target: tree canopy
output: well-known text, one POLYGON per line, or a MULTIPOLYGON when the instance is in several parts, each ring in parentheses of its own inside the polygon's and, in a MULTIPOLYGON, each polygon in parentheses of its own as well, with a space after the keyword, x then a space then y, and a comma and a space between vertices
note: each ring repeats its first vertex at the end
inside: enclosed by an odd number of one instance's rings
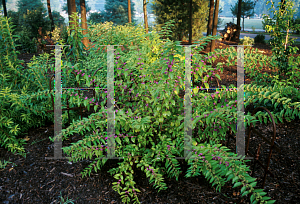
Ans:
MULTIPOLYGON (((177 23, 171 28, 172 32, 171 36, 172 34, 171 40, 179 40, 179 41, 183 40, 183 37, 186 37, 188 33, 188 28, 189 10, 188 8, 189 4, 189 0, 154 0, 153 11, 156 16, 157 29, 161 29, 165 22, 173 19, 177 23)), ((207 21, 206 19, 208 15, 208 1, 204 0, 193 0, 193 7, 192 11, 193 15, 193 28, 192 26, 193 34, 193 38, 197 38, 202 36, 202 32, 206 32, 207 21)))
POLYGON ((17 8, 17 9, 19 13, 19 14, 23 15, 21 14, 26 14, 28 9, 30 11, 34 10, 39 9, 40 9, 44 12, 47 12, 45 5, 43 4, 41 0, 18 0, 17 5, 16 4, 17 8))
MULTIPOLYGON (((244 16, 250 17, 254 15, 254 11, 255 3, 250 0, 243 0, 242 2, 241 11, 241 15, 244 16)), ((234 6, 230 6, 232 7, 230 8, 233 15, 233 16, 237 17, 238 9, 238 1, 234 6)))
MULTIPOLYGON (((108 21, 118 25, 123 25, 129 22, 128 15, 128 1, 126 0, 105 0, 105 11, 101 11, 100 18, 103 18, 104 21, 108 21)), ((131 0, 131 16, 134 16, 135 9, 135 5, 131 0)), ((132 23, 136 24, 136 22, 133 17, 132 19, 132 23)))

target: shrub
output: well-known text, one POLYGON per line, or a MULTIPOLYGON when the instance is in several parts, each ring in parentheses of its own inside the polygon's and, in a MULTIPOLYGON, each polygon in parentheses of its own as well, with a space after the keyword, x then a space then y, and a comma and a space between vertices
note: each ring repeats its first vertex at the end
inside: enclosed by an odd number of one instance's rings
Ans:
MULTIPOLYGON (((282 72, 284 77, 290 71, 292 71, 292 67, 289 64, 289 59, 292 55, 297 53, 298 47, 288 46, 294 44, 294 39, 289 38, 287 31, 300 30, 300 25, 295 25, 289 22, 293 22, 293 17, 295 13, 294 6, 294 1, 287 1, 285 5, 285 9, 283 13, 280 8, 280 3, 277 7, 277 11, 272 0, 267 2, 268 5, 270 2, 273 8, 273 12, 274 15, 270 24, 266 26, 266 31, 269 32, 274 31, 269 35, 271 36, 270 43, 272 50, 273 55, 276 57, 277 64, 273 67, 279 68, 277 73, 281 76, 282 72)), ((264 16, 264 19, 267 20, 267 16, 264 16)))
POLYGON ((38 28, 42 26, 42 32, 45 34, 47 30, 50 30, 50 21, 48 17, 46 17, 46 12, 45 8, 41 7, 39 7, 35 10, 27 11, 24 15, 19 12, 9 11, 9 15, 11 18, 12 25, 16 26, 15 27, 13 34, 13 35, 17 35, 21 37, 15 43, 19 45, 18 48, 21 52, 28 53, 36 52, 36 38, 39 37, 38 34, 38 28))
POLYGON ((266 30, 266 26, 269 25, 271 25, 272 19, 270 18, 264 18, 262 22, 262 26, 264 30, 266 30))
MULTIPOLYGON (((118 26, 105 30, 103 25, 97 25, 89 30, 95 42, 84 62, 74 64, 74 71, 77 72, 76 79, 89 87, 93 81, 100 87, 107 84, 107 55, 98 51, 98 46, 111 44, 122 45, 126 48, 123 53, 120 47, 116 47, 115 55, 114 78, 116 85, 115 96, 117 100, 115 114, 115 137, 116 145, 114 150, 117 157, 123 157, 118 166, 107 171, 116 179, 112 188, 119 193, 124 203, 139 203, 138 198, 139 189, 135 186, 134 176, 136 169, 141 169, 149 179, 149 183, 153 182, 158 191, 166 189, 165 176, 178 178, 181 171, 178 161, 173 157, 183 155, 184 151, 183 117, 183 108, 184 100, 178 96, 179 92, 183 91, 184 81, 184 49, 175 47, 175 43, 168 40, 169 34, 169 26, 165 26, 164 31, 160 34, 166 37, 163 41, 157 33, 151 33, 147 41, 142 27, 118 26), (139 46, 137 50, 131 47, 131 42, 139 46), (95 76, 91 77, 96 69, 100 69, 95 76)), ((216 114, 214 107, 200 105, 195 108, 194 119, 190 124, 191 128, 195 128, 197 121, 199 125, 206 124, 205 130, 198 130, 199 137, 191 138, 193 151, 187 156, 186 161, 190 166, 186 173, 186 177, 204 175, 219 192, 227 181, 232 182, 234 188, 241 188, 241 193, 250 197, 251 203, 262 202, 269 199, 261 189, 253 190, 256 185, 255 178, 251 178, 247 173, 248 169, 242 160, 232 158, 236 156, 218 143, 225 135, 227 127, 236 130, 234 122, 235 114, 229 119, 227 114, 216 114), (210 139, 210 144, 201 142, 208 138, 210 139), (215 122, 211 121, 211 117, 218 118, 215 122), (222 128, 221 121, 226 125, 222 128)), ((107 94, 114 94, 104 90, 98 89, 95 94, 105 100, 94 106, 95 113, 82 120, 75 121, 58 136, 64 140, 75 133, 79 133, 83 136, 81 140, 68 147, 64 147, 62 151, 71 156, 69 160, 75 162, 88 158, 93 160, 82 173, 82 177, 90 175, 91 171, 98 172, 107 161, 105 154, 111 152, 111 139, 105 127, 108 122, 112 123, 113 119, 106 118, 105 112, 109 113, 110 108, 105 108, 107 94)), ((235 93, 217 91, 215 94, 206 94, 201 93, 193 96, 193 103, 198 104, 207 104, 228 102, 224 98, 230 98, 229 104, 219 107, 228 112, 236 106, 235 93)), ((205 64, 205 60, 212 62, 213 56, 204 57, 196 54, 202 47, 193 50, 193 63, 199 63, 199 68, 195 69, 194 77, 196 76, 209 86, 208 82, 214 68, 205 64)), ((99 98, 84 98, 69 90, 71 105, 83 105, 88 108, 99 98)), ((76 38, 72 37, 68 39, 70 44, 76 44, 76 38)), ((250 125, 254 118, 247 115, 245 118, 250 125)), ((205 39, 217 39, 215 35, 205 39)))
POLYGON ((249 37, 246 37, 246 36, 242 39, 241 39, 239 44, 246 45, 250 45, 254 44, 254 39, 249 37))
POLYGON ((258 43, 265 44, 265 35, 261 34, 258 34, 254 39, 254 43, 258 43))

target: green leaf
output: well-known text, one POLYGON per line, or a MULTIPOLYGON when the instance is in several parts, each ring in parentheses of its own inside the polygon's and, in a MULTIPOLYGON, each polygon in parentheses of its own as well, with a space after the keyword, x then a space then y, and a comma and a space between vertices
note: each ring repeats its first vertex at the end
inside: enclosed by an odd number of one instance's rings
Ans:
POLYGON ((250 186, 255 187, 257 183, 258 182, 254 182, 250 184, 250 186))
POLYGON ((118 144, 122 145, 121 141, 119 137, 116 137, 115 139, 118 144))
POLYGON ((133 138, 132 136, 131 140, 134 144, 136 138, 134 136, 133 138))
POLYGON ((232 181, 232 183, 234 183, 240 178, 238 176, 234 177, 234 179, 232 181))
POLYGON ((276 200, 269 200, 271 201, 266 201, 266 204, 272 204, 276 202, 276 200))
POLYGON ((160 105, 158 106, 157 107, 157 111, 160 111, 161 109, 160 105))
POLYGON ((231 170, 227 172, 226 175, 227 176, 232 173, 232 170, 231 170))
POLYGON ((243 183, 242 182, 238 182, 234 184, 233 188, 241 186, 243 183))
POLYGON ((249 192, 250 191, 246 191, 240 196, 242 197, 248 194, 249 192))
POLYGON ((250 198, 251 203, 253 203, 253 202, 255 198, 255 194, 252 194, 250 198))
POLYGON ((242 193, 246 190, 246 186, 243 186, 241 189, 241 193, 242 193))
POLYGON ((95 105, 94 108, 95 113, 96 112, 98 105, 95 105))
POLYGON ((171 100, 172 105, 175 105, 175 101, 173 100, 171 100))
POLYGON ((228 178, 227 177, 227 181, 231 180, 234 176, 234 174, 230 174, 228 178))

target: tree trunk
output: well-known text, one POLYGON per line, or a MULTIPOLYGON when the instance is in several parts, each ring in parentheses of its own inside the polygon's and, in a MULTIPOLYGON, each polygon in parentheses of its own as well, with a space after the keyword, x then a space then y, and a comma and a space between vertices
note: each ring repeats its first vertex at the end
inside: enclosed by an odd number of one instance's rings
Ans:
MULTIPOLYGON (((146 4, 147 6, 146 1, 147 0, 143 0, 143 7, 144 17, 144 21, 146 33, 148 33, 148 26, 147 13, 146 4)), ((149 40, 149 37, 146 38, 149 40)))
MULTIPOLYGON (((216 0, 216 2, 214 14, 213 30, 212 35, 215 36, 217 32, 218 17, 219 5, 219 0, 216 0)), ((214 39, 211 43, 211 50, 209 51, 213 52, 215 48, 215 41, 214 39)))
POLYGON ((243 32, 244 30, 244 15, 243 17, 243 32))
POLYGON ((51 23, 51 32, 53 32, 54 28, 54 22, 51 10, 50 1, 51 0, 47 0, 47 4, 48 12, 51 23))
POLYGON ((286 1, 285 0, 281 0, 281 6, 282 14, 284 12, 285 8, 286 1))
POLYGON ((71 12, 70 1, 72 0, 67 0, 67 4, 68 14, 69 24, 70 26, 71 16, 71 12))
POLYGON ((210 5, 209 16, 208 21, 207 32, 207 36, 210 35, 211 35, 212 29, 213 20, 214 8, 214 0, 210 0, 210 5))
MULTIPOLYGON (((75 0, 68 0, 69 3, 68 4, 69 8, 68 6, 69 18, 69 25, 70 27, 74 27, 76 25, 75 22, 70 22, 75 20, 71 17, 72 14, 76 12, 76 7, 75 0)), ((71 29, 71 33, 73 30, 75 29, 71 29)))
POLYGON ((128 0, 128 20, 130 24, 131 22, 131 4, 130 0, 128 0))
POLYGON ((240 24, 241 16, 241 12, 242 0, 239 0, 238 2, 238 6, 237 21, 237 28, 238 26, 237 31, 237 39, 238 37, 237 41, 239 42, 240 34, 241 27, 240 24))
POLYGON ((2 3, 4 12, 4 16, 7 17, 7 11, 6 4, 6 0, 2 0, 2 3))
POLYGON ((192 45, 192 4, 193 0, 190 0, 190 2, 189 7, 190 5, 189 10, 189 45, 192 45))
MULTIPOLYGON (((83 31, 83 35, 86 35, 87 33, 87 29, 88 29, 87 25, 86 10, 85 0, 80 0, 80 4, 81 16, 82 20, 81 25, 82 29, 84 29, 83 31)), ((88 45, 89 41, 88 41, 87 37, 84 37, 83 39, 83 43, 86 48, 88 47, 88 45)))

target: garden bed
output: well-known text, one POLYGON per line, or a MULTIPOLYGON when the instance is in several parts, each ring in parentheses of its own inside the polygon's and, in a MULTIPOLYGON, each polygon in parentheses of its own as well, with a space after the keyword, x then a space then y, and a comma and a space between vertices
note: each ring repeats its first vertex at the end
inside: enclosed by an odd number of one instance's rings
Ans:
MULTIPOLYGON (((115 180, 107 171, 112 168, 117 167, 118 160, 109 160, 101 171, 96 173, 92 171, 91 176, 82 178, 80 174, 89 164, 89 160, 84 160, 73 164, 68 162, 68 160, 46 160, 45 157, 53 157, 53 143, 48 139, 54 135, 54 125, 49 123, 44 127, 30 129, 27 135, 28 140, 25 146, 26 152, 28 153, 26 158, 14 155, 3 148, 0 149, 1 158, 14 163, 8 165, 4 170, 0 171, 0 200, 4 203, 59 203, 60 192, 63 197, 75 200, 74 203, 122 203, 119 194, 112 189, 112 184, 115 180)), ((192 178, 185 178, 184 176, 188 166, 180 159, 180 165, 182 172, 177 182, 174 178, 170 179, 166 179, 168 190, 159 192, 150 184, 144 173, 137 169, 134 175, 137 188, 141 190, 139 194, 139 200, 143 203, 247 203, 250 199, 246 197, 241 198, 238 189, 232 189, 230 185, 225 185, 222 189, 222 193, 217 193, 202 175, 192 178)), ((271 198, 277 200, 277 203, 297 203, 300 198, 299 173, 300 165, 300 154, 299 150, 300 134, 297 130, 300 124, 299 118, 291 122, 285 122, 277 125, 277 136, 276 140, 279 144, 282 151, 280 154, 274 151, 270 168, 275 175, 274 179, 267 175, 265 190, 271 198)), ((228 87, 231 84, 236 85, 236 66, 224 66, 224 72, 220 76, 222 80, 220 84, 228 87)), ((78 134, 74 134, 74 136, 63 142, 63 146, 68 146, 82 138, 78 134)), ((266 55, 271 55, 271 49, 266 45, 256 45, 252 47, 265 52, 266 55)), ((253 176, 257 178, 263 176, 263 171, 257 166, 253 176)), ((228 47, 230 43, 222 43, 218 42, 216 48, 222 45, 222 49, 228 47)), ((228 146, 234 151, 235 145, 232 139, 228 146)), ((23 54, 19 56, 27 62, 31 59, 23 54)), ((249 146, 257 148, 258 142, 254 140, 249 146)), ((246 84, 251 83, 251 80, 246 74, 245 79, 246 84)), ((213 64, 223 60, 218 58, 213 64)), ((262 72, 271 70, 266 68, 262 72)), ((216 83, 211 86, 217 85, 216 83)))

